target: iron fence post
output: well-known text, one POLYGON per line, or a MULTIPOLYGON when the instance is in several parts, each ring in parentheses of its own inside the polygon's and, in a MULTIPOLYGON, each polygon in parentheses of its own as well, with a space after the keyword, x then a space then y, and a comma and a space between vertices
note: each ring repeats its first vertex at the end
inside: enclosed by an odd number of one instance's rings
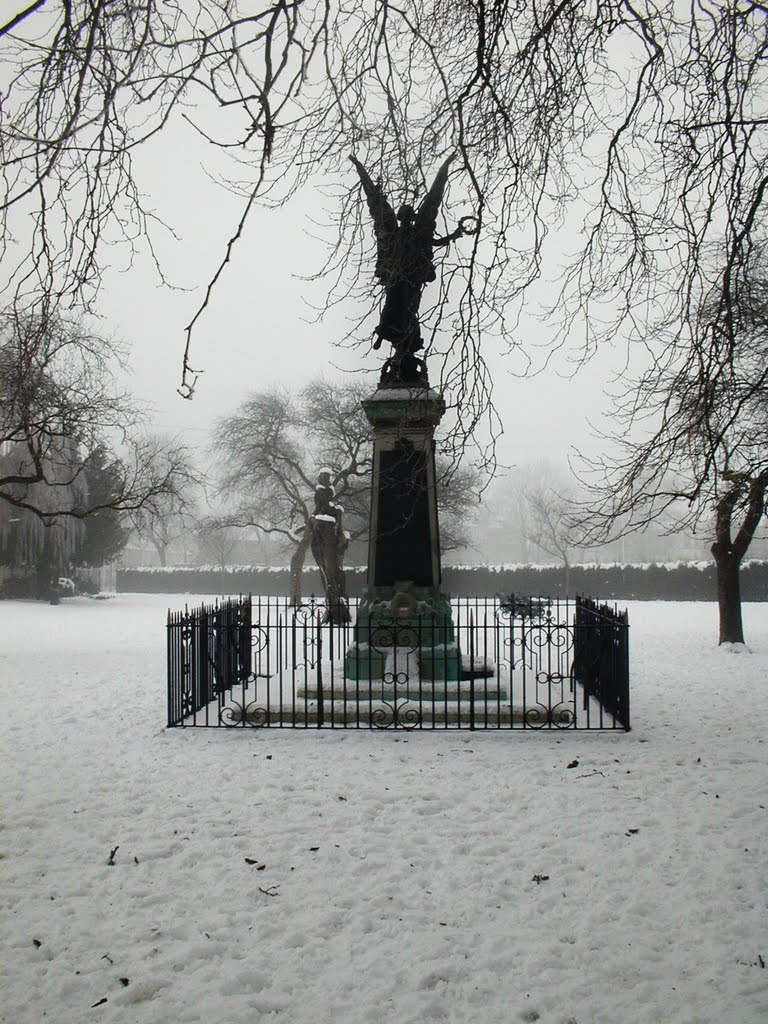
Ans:
POLYGON ((322 728, 324 724, 324 698, 323 681, 322 658, 322 638, 321 613, 318 611, 314 617, 316 625, 317 653, 317 727, 322 728))
MULTIPOLYGON (((474 616, 472 611, 470 611, 469 618, 469 629, 470 641, 469 645, 470 655, 470 672, 471 676, 470 681, 470 730, 475 730, 475 648, 474 625, 474 616)), ((459 693, 461 685, 461 672, 458 680, 459 693)))

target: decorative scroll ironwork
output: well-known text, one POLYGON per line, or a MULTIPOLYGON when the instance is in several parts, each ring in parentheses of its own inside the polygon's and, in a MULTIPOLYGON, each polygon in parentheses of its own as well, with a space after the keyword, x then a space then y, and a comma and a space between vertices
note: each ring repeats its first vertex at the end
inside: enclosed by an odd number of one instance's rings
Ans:
POLYGON ((574 728, 576 723, 574 707, 571 702, 563 702, 550 706, 537 703, 525 708, 525 722, 528 727, 536 729, 548 728, 567 729, 574 728))
POLYGON ((259 706, 257 702, 253 701, 245 705, 233 700, 221 708, 219 712, 219 721, 221 725, 228 727, 248 726, 253 727, 261 727, 269 725, 269 709, 259 706))
POLYGON ((314 670, 320 657, 320 643, 318 627, 322 624, 325 614, 325 602, 312 596, 306 603, 297 604, 292 607, 292 628, 295 635, 299 640, 303 657, 300 664, 314 670))
POLYGON ((191 687, 187 686, 182 689, 181 694, 181 701, 180 703, 182 716, 185 718, 193 713, 194 705, 194 701, 191 687))
POLYGON ((422 723, 422 717, 418 707, 410 702, 406 697, 398 701, 393 701, 382 700, 380 704, 374 708, 370 716, 371 724, 374 728, 381 729, 391 728, 414 729, 422 723))

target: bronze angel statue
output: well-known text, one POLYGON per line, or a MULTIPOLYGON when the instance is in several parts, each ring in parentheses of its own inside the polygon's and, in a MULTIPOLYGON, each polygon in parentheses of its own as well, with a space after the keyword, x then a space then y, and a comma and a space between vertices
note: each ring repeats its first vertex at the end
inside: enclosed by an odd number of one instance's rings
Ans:
POLYGON ((380 347, 382 340, 390 341, 395 351, 392 361, 398 372, 415 363, 412 355, 423 347, 419 324, 418 313, 423 287, 437 277, 432 255, 435 248, 446 246, 461 235, 477 233, 477 226, 467 227, 468 222, 476 222, 474 217, 462 217, 457 228, 443 239, 435 237, 437 218, 448 176, 448 169, 453 159, 454 155, 447 158, 440 168, 430 189, 417 210, 407 204, 401 206, 396 214, 386 197, 380 182, 374 183, 365 168, 354 156, 350 157, 358 172, 374 224, 377 243, 376 276, 385 288, 385 299, 376 332, 375 350, 380 347))

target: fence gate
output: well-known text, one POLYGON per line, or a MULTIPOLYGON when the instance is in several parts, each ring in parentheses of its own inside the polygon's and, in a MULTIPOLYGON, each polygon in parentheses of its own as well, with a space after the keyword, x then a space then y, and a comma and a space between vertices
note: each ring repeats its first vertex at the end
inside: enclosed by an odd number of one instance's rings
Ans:
POLYGON ((630 730, 628 615, 585 598, 556 600, 510 596, 498 598, 462 598, 451 601, 453 632, 444 643, 435 643, 437 623, 402 624, 395 615, 389 623, 355 627, 357 602, 350 601, 351 621, 340 625, 329 622, 324 600, 313 598, 294 606, 288 598, 243 598, 168 614, 168 726, 242 728, 538 729, 630 730))

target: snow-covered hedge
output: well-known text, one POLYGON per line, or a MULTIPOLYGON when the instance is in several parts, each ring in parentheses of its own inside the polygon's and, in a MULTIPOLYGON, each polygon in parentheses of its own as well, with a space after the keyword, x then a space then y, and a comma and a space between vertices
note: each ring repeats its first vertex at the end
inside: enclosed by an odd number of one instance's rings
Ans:
MULTIPOLYGON (((716 600, 716 580, 714 564, 698 561, 693 563, 643 564, 639 565, 595 564, 576 565, 571 568, 569 592, 594 595, 606 600, 716 600)), ((444 572, 444 587, 449 592, 457 594, 515 593, 560 596, 565 595, 565 572, 560 566, 519 565, 515 566, 471 567, 445 567, 444 572)), ((751 561, 744 564, 741 575, 743 600, 768 601, 768 562, 751 561)))
MULTIPOLYGON (((603 599, 632 600, 714 600, 716 596, 714 564, 705 562, 677 563, 664 564, 620 565, 578 565, 571 568, 570 592, 598 595, 603 599)), ((117 570, 117 590, 123 592, 155 593, 230 594, 250 593, 268 595, 289 593, 289 574, 287 568, 238 566, 221 570, 211 566, 200 567, 144 568, 117 570)), ((565 593, 564 571, 561 567, 537 565, 497 565, 493 566, 445 566, 443 570, 443 589, 448 593, 458 595, 477 595, 507 593, 559 596, 565 593)), ((768 601, 768 562, 753 561, 744 563, 741 574, 742 598, 748 601, 768 601)), ((358 596, 365 581, 365 567, 350 567, 346 569, 349 594, 358 596)), ((323 593, 318 571, 314 567, 305 569, 302 579, 302 593, 323 593)))

